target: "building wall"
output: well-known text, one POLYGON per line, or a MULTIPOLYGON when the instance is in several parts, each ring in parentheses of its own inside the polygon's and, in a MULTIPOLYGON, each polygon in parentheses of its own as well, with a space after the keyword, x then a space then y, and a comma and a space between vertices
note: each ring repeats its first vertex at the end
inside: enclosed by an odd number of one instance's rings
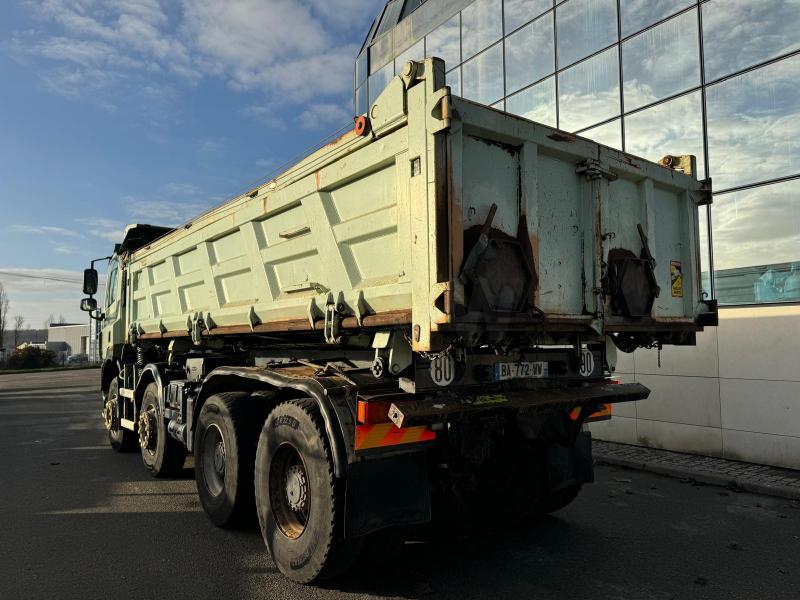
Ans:
POLYGON ((620 356, 619 373, 623 379, 640 381, 654 390, 649 400, 617 407, 613 420, 593 427, 598 438, 800 468, 800 305, 800 89, 800 3, 796 0, 562 0, 392 0, 379 16, 355 64, 354 107, 362 115, 405 61, 435 55, 446 60, 448 83, 455 94, 578 134, 655 161, 667 154, 695 154, 698 159, 698 178, 713 178, 714 204, 700 213, 705 291, 721 301, 720 326, 700 334, 697 348, 664 348, 659 369, 656 351, 638 351, 632 356, 620 356))
POLYGON ((70 354, 87 353, 86 340, 88 339, 90 326, 87 324, 82 325, 52 326, 48 327, 48 342, 66 342, 70 348, 70 354))
POLYGON ((720 313, 720 325, 699 334, 697 347, 664 347, 659 368, 657 350, 638 350, 630 355, 620 354, 617 373, 623 382, 638 381, 653 390, 649 399, 615 406, 613 419, 591 425, 592 433, 600 439, 800 469, 800 371, 797 366, 800 355, 800 306, 724 308, 720 313))

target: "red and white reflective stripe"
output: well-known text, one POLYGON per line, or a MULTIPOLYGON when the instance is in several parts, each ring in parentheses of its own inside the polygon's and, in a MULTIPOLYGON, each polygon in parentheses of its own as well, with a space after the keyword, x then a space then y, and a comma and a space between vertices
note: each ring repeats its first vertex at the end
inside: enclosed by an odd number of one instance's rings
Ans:
MULTIPOLYGON (((601 404, 599 408, 588 417, 587 421, 599 420, 609 418, 612 416, 612 404, 601 404)), ((577 421, 580 416, 582 411, 582 407, 575 407, 570 413, 570 420, 577 421)))
POLYGON ((382 423, 374 425, 357 425, 356 432, 355 449, 358 450, 422 442, 435 440, 435 433, 425 426, 420 426, 404 428, 398 428, 392 423, 382 423))

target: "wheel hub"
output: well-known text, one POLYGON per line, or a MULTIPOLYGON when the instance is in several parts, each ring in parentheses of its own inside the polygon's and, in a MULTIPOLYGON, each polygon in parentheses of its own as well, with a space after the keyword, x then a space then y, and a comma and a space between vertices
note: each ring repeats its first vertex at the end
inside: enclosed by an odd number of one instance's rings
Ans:
POLYGON ((104 403, 103 417, 105 428, 109 431, 117 431, 119 428, 119 422, 117 416, 116 400, 109 399, 104 403))
POLYGON ((215 445, 213 457, 213 462, 214 468, 217 473, 220 477, 224 477, 225 467, 225 448, 222 439, 215 445))
POLYGON ((141 412, 138 420, 139 442, 141 448, 153 452, 155 448, 156 444, 157 428, 156 417, 154 409, 150 409, 141 412))
POLYGON ((285 491, 288 504, 290 509, 297 512, 306 510, 308 494, 306 475, 302 466, 297 464, 288 467, 286 474, 285 491))

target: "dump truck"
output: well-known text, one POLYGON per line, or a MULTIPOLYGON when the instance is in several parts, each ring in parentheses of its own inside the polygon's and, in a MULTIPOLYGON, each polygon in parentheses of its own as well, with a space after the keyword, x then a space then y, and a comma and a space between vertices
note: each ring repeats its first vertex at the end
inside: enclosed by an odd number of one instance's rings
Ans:
POLYGON ((547 513, 566 506, 593 477, 589 421, 609 417, 613 404, 645 399, 650 391, 639 383, 620 383, 613 378, 618 351, 694 344, 697 332, 718 322, 716 303, 701 291, 698 208, 711 202, 710 181, 698 181, 693 156, 668 155, 658 165, 563 131, 454 96, 446 84, 443 61, 408 62, 351 130, 278 176, 176 228, 130 225, 109 260, 103 305, 98 308, 96 264, 85 271, 83 308, 100 322, 102 417, 114 451, 140 451, 145 467, 157 478, 176 474, 191 453, 200 503, 211 521, 222 528, 257 520, 269 553, 281 572, 297 582, 314 583, 348 569, 368 537, 386 529, 425 523, 441 513, 523 516, 547 513))

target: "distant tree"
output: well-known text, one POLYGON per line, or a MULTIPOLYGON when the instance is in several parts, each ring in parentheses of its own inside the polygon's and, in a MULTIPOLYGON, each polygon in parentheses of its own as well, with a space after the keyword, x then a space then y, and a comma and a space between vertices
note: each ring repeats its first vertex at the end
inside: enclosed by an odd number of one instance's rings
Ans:
POLYGON ((23 329, 25 325, 25 318, 21 315, 16 315, 13 320, 13 337, 14 341, 13 343, 15 350, 20 343, 20 340, 23 329))
POLYGON ((8 361, 8 367, 12 369, 33 369, 51 367, 56 365, 56 356, 54 352, 36 347, 29 346, 22 349, 13 351, 8 361))
POLYGON ((0 283, 0 348, 4 347, 5 336, 8 318, 8 314, 9 300, 2 283, 0 283))
POLYGON ((55 322, 55 317, 52 313, 45 319, 44 324, 45 329, 49 328, 51 324, 55 322))

